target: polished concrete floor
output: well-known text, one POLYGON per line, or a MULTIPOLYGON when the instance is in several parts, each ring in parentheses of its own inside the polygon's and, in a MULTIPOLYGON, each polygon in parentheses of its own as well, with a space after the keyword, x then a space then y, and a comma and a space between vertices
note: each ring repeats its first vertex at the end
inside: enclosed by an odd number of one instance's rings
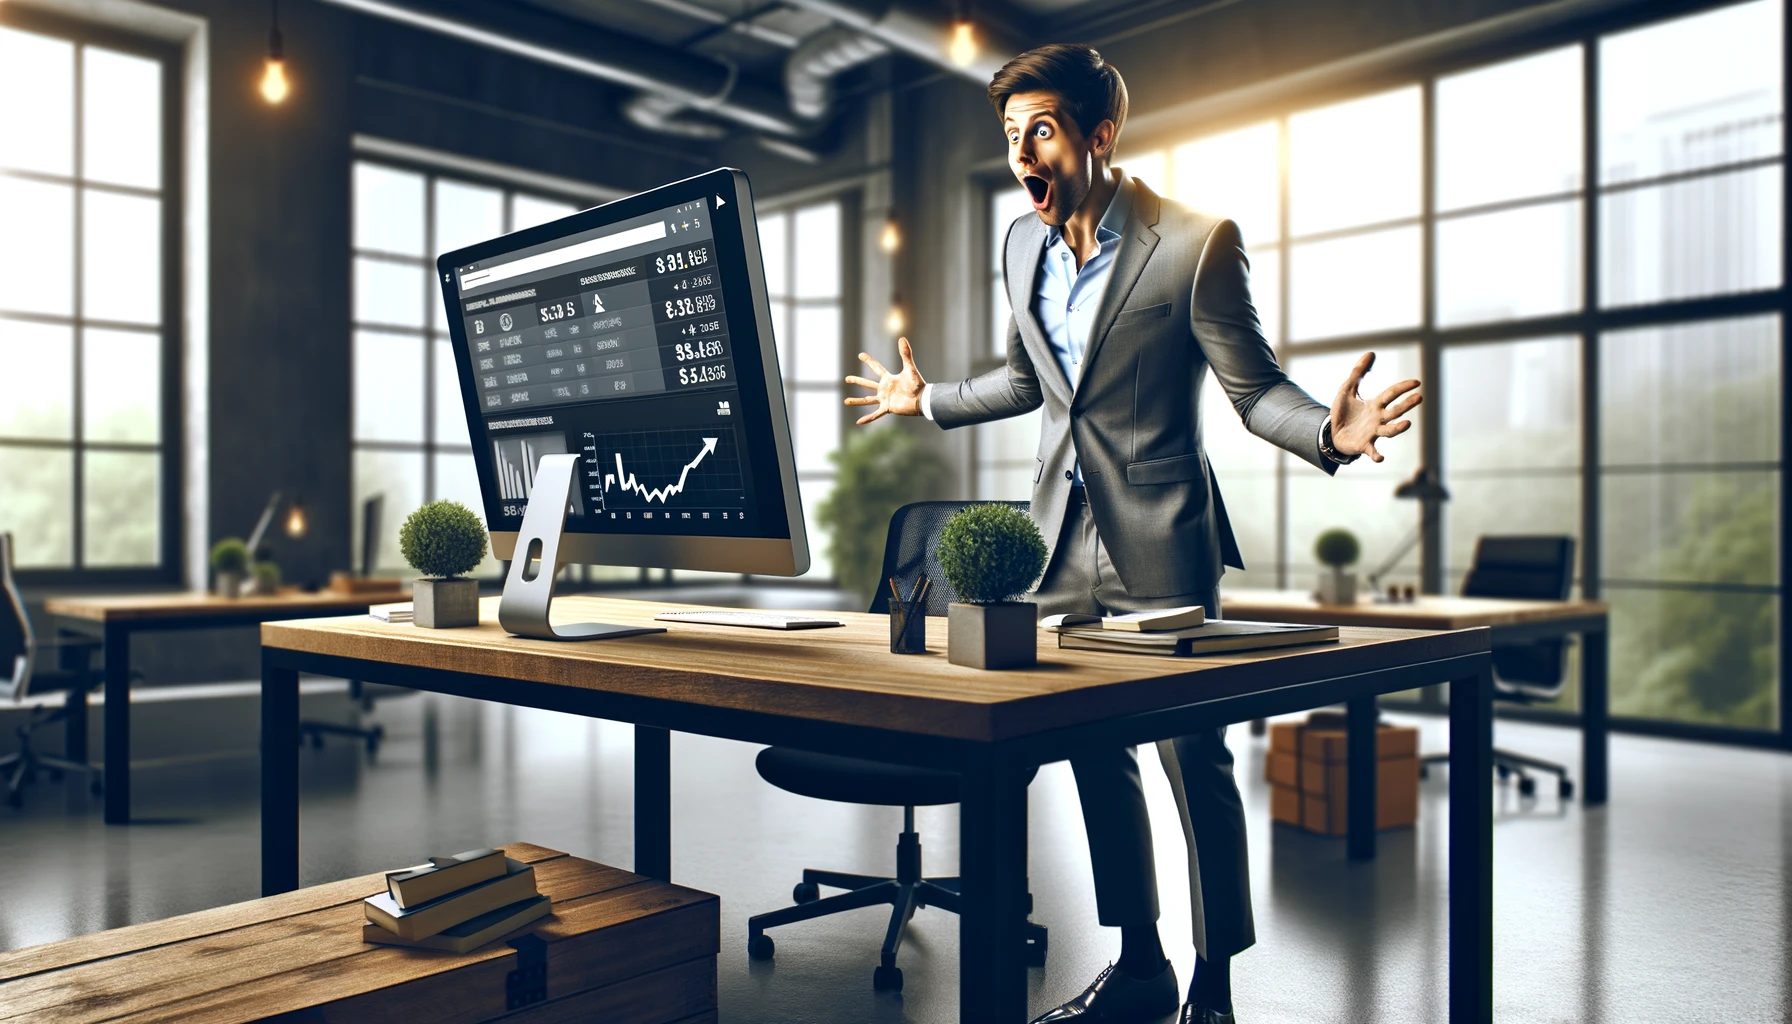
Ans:
MULTIPOLYGON (((1792 759, 1778 754, 1621 736, 1613 741, 1614 800, 1599 812, 1502 791, 1496 800, 1497 1014, 1500 1022, 1792 1021, 1792 759)), ((375 715, 391 735, 375 762, 344 742, 304 754, 303 881, 313 883, 416 861, 418 857, 519 838, 620 865, 630 864, 632 730, 623 726, 426 694, 381 703, 375 715)), ((780 930, 775 962, 751 962, 743 951, 748 914, 784 905, 802 866, 880 873, 891 868, 899 810, 820 803, 777 791, 754 775, 752 746, 683 735, 675 737, 675 877, 723 897, 722 1022, 955 1021, 957 921, 938 909, 919 912, 901 958, 908 984, 900 996, 874 994, 869 980, 886 917, 873 909, 780 930)), ((1418 827, 1385 834, 1374 864, 1348 863, 1341 843, 1269 825, 1261 739, 1231 731, 1249 816, 1259 944, 1235 963, 1235 989, 1242 1022, 1437 1022, 1445 1019, 1445 781, 1426 781, 1418 827)), ((257 896, 256 764, 252 758, 144 767, 135 774, 138 825, 107 828, 79 788, 36 784, 23 812, 0 808, 0 948, 14 948, 257 896)), ((1041 1011, 1076 991, 1118 951, 1117 933, 1097 927, 1074 783, 1065 765, 1047 766, 1031 789, 1031 878, 1038 920, 1051 928, 1050 964, 1030 972, 1031 1004, 1041 1011)), ((1182 844, 1167 786, 1152 754, 1144 757, 1157 832, 1166 944, 1183 978, 1191 961, 1182 844)), ((1576 732, 1501 722, 1501 744, 1575 762, 1576 732)), ((938 874, 956 869, 956 808, 919 812, 929 866, 938 874)), ((1424 720, 1426 749, 1443 744, 1442 721, 1424 720)))

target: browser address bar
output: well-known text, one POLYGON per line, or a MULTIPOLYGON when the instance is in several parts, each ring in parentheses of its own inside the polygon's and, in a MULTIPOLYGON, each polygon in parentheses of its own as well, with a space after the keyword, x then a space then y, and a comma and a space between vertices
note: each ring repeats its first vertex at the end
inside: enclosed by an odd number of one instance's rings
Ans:
POLYGON ((664 238, 668 235, 664 221, 648 224, 514 260, 494 266, 463 273, 460 279, 461 292, 525 274, 585 259, 646 242, 664 238))

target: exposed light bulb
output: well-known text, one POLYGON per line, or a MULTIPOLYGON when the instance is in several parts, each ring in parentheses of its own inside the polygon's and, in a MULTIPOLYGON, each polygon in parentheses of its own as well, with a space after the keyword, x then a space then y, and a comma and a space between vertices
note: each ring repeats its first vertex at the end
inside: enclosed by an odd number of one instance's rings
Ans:
POLYGON ((900 304, 893 304, 886 317, 885 324, 886 330, 893 335, 899 335, 905 330, 906 322, 900 304))
POLYGON ((879 240, 881 250, 886 253, 894 253, 901 248, 901 234, 895 218, 890 218, 885 221, 879 240))
POLYGON ((974 25, 968 20, 960 20, 954 24, 948 50, 948 55, 952 62, 961 67, 968 67, 976 60, 979 51, 974 25))
POLYGON ((303 505, 295 500, 288 511, 285 523, 285 534, 291 538, 302 538, 308 530, 308 520, 303 505))
POLYGON ((270 58, 266 62, 259 89, 262 96, 269 104, 277 105, 284 101, 290 93, 290 87, 284 69, 284 61, 270 58))

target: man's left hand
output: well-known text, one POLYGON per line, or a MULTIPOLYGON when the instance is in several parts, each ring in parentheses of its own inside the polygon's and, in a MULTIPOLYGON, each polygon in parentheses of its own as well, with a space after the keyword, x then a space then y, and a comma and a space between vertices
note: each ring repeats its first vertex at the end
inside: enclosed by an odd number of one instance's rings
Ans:
POLYGON ((1400 418, 1422 402, 1418 379, 1409 379, 1390 386, 1366 403, 1358 393, 1361 380, 1374 364, 1375 354, 1369 351, 1358 360, 1348 378, 1340 388, 1331 406, 1332 445, 1343 456, 1366 454, 1376 463, 1384 459, 1375 446, 1376 439, 1397 436, 1411 427, 1411 421, 1400 418))

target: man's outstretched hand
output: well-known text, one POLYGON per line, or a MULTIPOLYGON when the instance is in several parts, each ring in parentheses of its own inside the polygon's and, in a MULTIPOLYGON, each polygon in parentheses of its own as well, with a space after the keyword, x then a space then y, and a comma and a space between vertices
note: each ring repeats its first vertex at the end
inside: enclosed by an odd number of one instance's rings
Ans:
POLYGON ((1384 461, 1375 444, 1376 439, 1397 436, 1411 427, 1411 420, 1399 419, 1422 402, 1418 379, 1408 379, 1392 385, 1366 403, 1358 393, 1360 382, 1373 365, 1376 355, 1370 351, 1361 357, 1338 392, 1331 407, 1332 444, 1341 455, 1368 454, 1374 462, 1384 461))
POLYGON ((926 383, 915 366, 910 345, 905 336, 899 339, 901 371, 893 373, 868 353, 860 352, 859 357, 879 378, 875 381, 855 375, 847 376, 845 382, 873 390, 876 394, 849 397, 844 400, 847 406, 878 406, 875 410, 862 416, 856 421, 858 425, 866 425, 887 414, 908 415, 921 415, 920 398, 926 383))

